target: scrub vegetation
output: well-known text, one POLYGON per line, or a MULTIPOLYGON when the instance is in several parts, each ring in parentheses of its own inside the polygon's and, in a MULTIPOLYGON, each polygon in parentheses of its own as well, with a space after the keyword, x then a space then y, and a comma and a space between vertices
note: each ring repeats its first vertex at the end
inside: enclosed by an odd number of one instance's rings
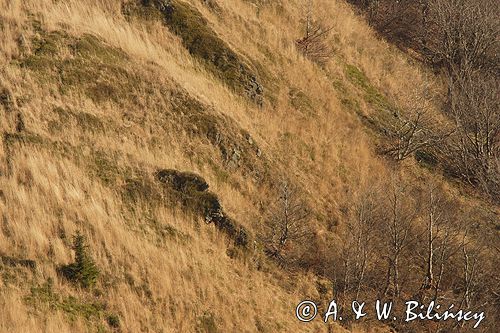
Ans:
MULTIPOLYGON (((0 332, 327 332, 454 331, 456 322, 379 322, 374 320, 300 323, 294 316, 296 304, 305 299, 317 301, 322 312, 333 297, 345 308, 355 298, 371 303, 377 299, 394 300, 400 312, 406 299, 460 304, 461 308, 486 311, 486 318, 477 331, 499 332, 495 318, 500 287, 495 268, 499 250, 498 157, 498 114, 493 111, 495 77, 477 86, 476 70, 462 67, 469 77, 454 72, 455 64, 430 64, 421 57, 383 34, 374 21, 344 0, 0 0, 0 332)), ((495 61, 488 55, 479 67, 495 61)))

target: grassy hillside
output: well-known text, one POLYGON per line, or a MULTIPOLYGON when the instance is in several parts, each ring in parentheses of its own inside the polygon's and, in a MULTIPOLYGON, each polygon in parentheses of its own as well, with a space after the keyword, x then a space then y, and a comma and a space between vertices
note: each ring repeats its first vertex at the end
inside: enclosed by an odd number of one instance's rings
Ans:
MULTIPOLYGON (((294 42, 303 35, 303 4, 299 1, 209 0, 142 1, 78 0, 0 0, 0 224, 0 332, 323 332, 343 330, 338 324, 328 326, 318 320, 306 325, 294 319, 295 306, 303 299, 328 300, 337 290, 331 278, 339 267, 332 259, 341 251, 354 203, 374 188, 387 188, 394 178, 409 184, 417 197, 433 182, 460 208, 460 217, 473 216, 483 234, 498 236, 498 207, 467 186, 446 178, 439 166, 413 157, 397 163, 379 153, 388 140, 383 131, 394 123, 395 114, 421 97, 429 100, 435 125, 445 128, 449 122, 438 111, 443 89, 440 79, 394 47, 379 39, 343 0, 315 2, 317 17, 332 26, 329 42, 334 56, 322 67, 299 54, 294 42), (283 181, 295 185, 309 211, 310 241, 291 245, 301 253, 285 268, 267 255, 260 235, 266 230, 266 217, 283 181), (86 237, 89 252, 100 272, 94 288, 83 288, 61 274, 61 267, 74 261, 73 236, 79 231, 86 237)), ((365 331, 376 330, 382 324, 370 323, 347 329, 365 331)), ((485 256, 495 258, 494 249, 489 249, 485 256)))

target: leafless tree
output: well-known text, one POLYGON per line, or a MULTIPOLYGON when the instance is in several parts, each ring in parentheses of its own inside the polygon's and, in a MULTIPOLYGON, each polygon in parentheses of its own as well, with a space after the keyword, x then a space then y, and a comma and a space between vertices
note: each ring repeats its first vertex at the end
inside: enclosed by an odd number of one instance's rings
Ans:
POLYGON ((464 266, 463 273, 464 271, 463 280, 463 297, 461 307, 464 303, 466 307, 470 307, 470 300, 473 295, 473 292, 476 280, 476 272, 478 261, 478 255, 470 250, 468 245, 466 241, 466 237, 465 235, 461 247, 463 255, 463 262, 464 266))
POLYGON ((381 237, 386 247, 387 271, 383 296, 389 295, 389 292, 392 288, 392 297, 399 297, 401 291, 400 284, 400 261, 405 251, 412 242, 416 239, 414 231, 417 214, 416 208, 407 192, 408 188, 399 178, 396 178, 387 194, 387 215, 383 224, 381 237))
POLYGON ((450 263, 451 257, 457 253, 459 249, 457 242, 460 222, 456 222, 457 217, 455 213, 454 204, 444 196, 444 191, 431 183, 427 195, 427 202, 425 206, 427 223, 426 229, 425 272, 421 291, 429 290, 433 291, 432 299, 437 300, 446 268, 450 263))
MULTIPOLYGON (((461 282, 457 284, 461 293, 461 297, 458 307, 471 310, 478 309, 484 310, 486 306, 490 305, 492 290, 492 286, 490 281, 492 277, 498 275, 490 270, 497 268, 485 265, 488 258, 487 252, 482 239, 476 239, 477 235, 470 235, 466 227, 460 247, 460 251, 462 255, 462 271, 461 282)), ((458 322, 453 326, 453 330, 457 330, 460 327, 464 327, 463 323, 458 322)))
POLYGON ((410 156, 418 150, 433 147, 443 142, 454 130, 445 128, 447 126, 440 126, 432 116, 432 103, 429 98, 412 92, 408 94, 407 99, 396 112, 396 119, 388 131, 388 133, 392 141, 385 150, 386 153, 392 156, 399 161, 403 160, 410 156))
POLYGON ((304 36, 296 41, 296 45, 299 51, 312 61, 321 65, 325 64, 332 55, 333 50, 328 40, 330 32, 332 31, 333 27, 326 27, 313 18, 313 0, 306 0, 303 7, 305 26, 304 36))
POLYGON ((355 299, 357 299, 365 282, 366 274, 371 257, 373 256, 376 224, 377 224, 380 205, 377 195, 379 192, 374 186, 370 186, 367 190, 363 192, 353 205, 353 214, 347 224, 348 232, 344 246, 344 287, 344 296, 347 291, 351 290, 355 299))
POLYGON ((425 279, 423 284, 422 289, 429 289, 434 283, 434 272, 433 268, 434 260, 434 249, 435 241, 439 231, 439 224, 442 218, 442 213, 439 209, 439 200, 440 199, 436 198, 435 189, 431 186, 429 193, 428 213, 427 232, 427 249, 426 272, 425 279))
POLYGON ((498 79, 485 74, 473 74, 466 76, 455 79, 451 88, 452 103, 450 113, 454 120, 456 128, 456 134, 451 136, 445 153, 453 162, 454 171, 460 177, 474 185, 478 185, 494 198, 500 198, 500 114, 498 90, 498 79))
POLYGON ((448 92, 445 110, 454 122, 456 127, 455 135, 451 136, 444 155, 449 159, 448 164, 453 173, 472 184, 477 185, 495 199, 500 199, 500 117, 498 91, 499 80, 498 71, 500 43, 499 34, 500 21, 498 12, 491 9, 497 7, 497 2, 492 0, 434 0, 428 2, 428 19, 429 23, 427 52, 431 55, 433 62, 443 67, 448 83, 448 92))
POLYGON ((498 12, 492 9, 497 7, 498 3, 493 0, 433 0, 428 3, 428 13, 432 28, 428 28, 429 51, 432 55, 435 62, 440 63, 445 69, 450 80, 464 75, 474 70, 484 69, 493 66, 498 66, 494 58, 498 57, 499 29, 498 12))
POLYGON ((266 252, 271 256, 276 258, 281 261, 285 260, 285 252, 293 246, 293 243, 304 239, 310 234, 309 221, 309 212, 305 203, 301 198, 298 189, 286 181, 280 185, 279 192, 279 196, 275 203, 269 208, 265 224, 265 230, 263 235, 263 239, 266 246, 266 252))
POLYGON ((447 269, 452 266, 451 259, 456 253, 458 251, 458 247, 456 245, 455 240, 457 236, 457 230, 449 227, 445 227, 441 233, 441 235, 435 247, 436 252, 436 258, 435 265, 437 268, 437 273, 435 277, 434 284, 432 285, 433 291, 433 300, 437 301, 440 296, 440 292, 443 288, 442 282, 447 269))

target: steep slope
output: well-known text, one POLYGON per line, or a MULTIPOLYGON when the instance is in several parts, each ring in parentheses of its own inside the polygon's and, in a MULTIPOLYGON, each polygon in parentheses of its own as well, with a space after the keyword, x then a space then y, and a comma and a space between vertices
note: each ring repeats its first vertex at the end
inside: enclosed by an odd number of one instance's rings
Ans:
MULTIPOLYGON (((0 257, 0 332, 327 332, 331 327, 318 320, 306 325, 295 320, 295 306, 303 299, 325 300, 332 297, 331 277, 337 268, 332 253, 340 250, 353 203, 374 185, 398 177, 413 185, 413 191, 421 193, 428 182, 435 182, 460 204, 463 214, 475 215, 486 231, 498 235, 497 207, 442 176, 438 168, 409 159, 397 165, 376 153, 386 142, 383 129, 393 124, 395 110, 404 105, 409 92, 422 97, 430 84, 439 100, 439 80, 391 46, 379 40, 343 1, 318 1, 332 27, 333 57, 323 68, 300 55, 294 43, 302 33, 302 8, 299 1, 276 2, 243 0, 139 1, 88 0, 36 1, 0 0, 0 129, 3 141, 0 150, 0 257), (312 236, 288 268, 267 257, 262 237, 268 212, 284 180, 298 188, 310 213, 309 230, 312 236), (100 272, 95 289, 77 287, 61 274, 61 267, 73 261, 72 238, 78 230, 87 237, 89 250, 100 272)), ((439 126, 446 127, 446 120, 434 109, 433 118, 439 126)))

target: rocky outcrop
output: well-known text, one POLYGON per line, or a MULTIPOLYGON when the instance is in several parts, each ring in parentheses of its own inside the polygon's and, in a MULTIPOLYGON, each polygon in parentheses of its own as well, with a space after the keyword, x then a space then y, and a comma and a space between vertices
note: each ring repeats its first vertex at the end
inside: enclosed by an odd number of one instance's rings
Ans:
POLYGON ((203 178, 193 173, 176 171, 177 170, 161 170, 157 172, 156 176, 159 181, 163 183, 171 186, 177 191, 197 191, 202 192, 207 190, 209 186, 208 185, 203 178))
POLYGON ((245 176, 249 176, 257 182, 264 182, 273 177, 269 177, 270 168, 261 148, 248 132, 240 127, 234 120, 227 116, 219 113, 211 107, 204 104, 181 91, 177 91, 170 94, 166 100, 171 106, 172 113, 180 119, 176 122, 176 126, 182 126, 181 130, 184 131, 194 138, 200 138, 214 147, 219 151, 221 160, 221 166, 229 170, 239 169, 245 176))
POLYGON ((242 247, 247 247, 249 240, 249 235, 245 228, 241 226, 235 221, 226 215, 218 198, 214 193, 208 191, 209 186, 205 180, 200 176, 190 172, 183 172, 171 169, 164 169, 155 172, 155 179, 162 184, 168 199, 180 204, 187 210, 203 218, 206 223, 212 223, 220 230, 226 233, 230 238, 234 240, 235 244, 242 247))

